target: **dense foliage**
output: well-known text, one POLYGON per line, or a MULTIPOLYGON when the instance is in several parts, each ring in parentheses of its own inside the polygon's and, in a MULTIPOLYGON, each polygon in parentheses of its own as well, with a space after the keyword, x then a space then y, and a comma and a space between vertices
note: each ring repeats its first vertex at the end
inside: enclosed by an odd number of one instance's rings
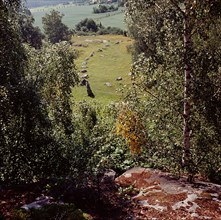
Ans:
POLYGON ((93 13, 95 13, 96 14, 110 12, 119 10, 118 9, 118 7, 116 7, 113 5, 108 6, 108 5, 99 4, 99 6, 98 7, 94 7, 93 9, 93 13))
MULTIPOLYGON (((75 182, 84 184, 82 177, 88 176, 87 171, 98 173, 101 168, 110 167, 122 170, 132 162, 123 163, 125 157, 129 158, 129 154, 125 154, 128 150, 123 148, 123 142, 118 138, 115 139, 115 122, 114 117, 107 117, 112 114, 104 113, 100 110, 84 103, 78 105, 73 103, 71 95, 73 86, 78 82, 74 61, 76 57, 76 53, 67 42, 62 42, 54 44, 44 43, 41 48, 35 49, 32 44, 28 44, 23 45, 24 40, 22 34, 22 29, 25 25, 27 20, 18 16, 19 4, 12 5, 5 2, 4 6, 1 10, 1 33, 0 37, 1 43, 1 58, 1 77, 1 103, 0 150, 1 154, 0 161, 1 165, 0 174, 1 181, 7 183, 30 182, 39 180, 41 178, 46 178, 66 176, 80 176, 75 182), (10 19, 13 16, 19 19, 10 19), (76 112, 74 115, 73 108, 76 112), (119 162, 115 163, 117 159, 119 162)), ((28 26, 32 28, 32 19, 28 26)))
POLYGON ((1 154, 0 161, 1 164, 0 175, 1 180, 8 182, 32 181, 39 178, 65 174, 65 169, 63 169, 67 163, 62 152, 62 140, 67 138, 73 130, 71 122, 71 105, 70 101, 71 88, 78 81, 74 64, 75 51, 71 51, 69 45, 63 44, 58 44, 53 46, 47 45, 38 50, 21 44, 23 40, 20 36, 21 30, 21 24, 17 12, 19 8, 19 2, 10 2, 4 1, 1 5, 1 33, 0 37, 1 45, 1 59, 0 67, 1 69, 0 103, 1 107, 0 116, 0 150, 1 154))
POLYGON ((99 28, 95 21, 92 19, 85 18, 85 19, 81 21, 77 24, 75 29, 77 30, 75 31, 90 32, 97 32, 99 28))
POLYGON ((141 152, 142 147, 146 145, 146 139, 145 134, 144 127, 140 118, 136 112, 129 109, 130 108, 126 105, 125 104, 120 112, 117 119, 116 126, 116 132, 118 135, 122 135, 126 140, 132 154, 140 154, 141 152))
POLYGON ((42 45, 43 34, 41 32, 39 28, 40 27, 34 27, 34 19, 29 10, 25 9, 23 9, 19 14, 19 22, 21 33, 21 37, 23 41, 23 43, 26 43, 37 49, 39 49, 42 45))
POLYGON ((22 178, 26 175, 23 170, 23 168, 29 166, 25 158, 24 163, 20 163, 19 158, 23 157, 23 152, 29 153, 29 147, 25 144, 31 142, 29 134, 32 133, 35 126, 34 123, 41 124, 44 122, 40 119, 43 113, 44 112, 39 111, 40 103, 35 91, 31 89, 31 85, 25 80, 24 70, 25 60, 25 53, 21 43, 17 21, 15 15, 15 11, 17 11, 19 6, 19 1, 1 1, 0 10, 1 27, 0 40, 1 51, 0 69, 1 76, 0 95, 0 146, 1 156, 0 160, 1 166, 0 175, 2 180, 10 179, 14 180, 14 176, 16 175, 22 178), (34 101, 35 103, 36 111, 32 113, 34 101), (33 121, 33 125, 30 124, 29 116, 33 121))
POLYGON ((77 183, 84 183, 82 177, 89 176, 85 171, 95 172, 106 167, 110 167, 122 170, 134 161, 129 161, 123 164, 125 157, 130 158, 122 141, 118 138, 115 139, 115 122, 114 117, 108 117, 115 114, 104 113, 98 108, 94 108, 85 103, 79 105, 72 103, 71 89, 78 81, 74 61, 76 57, 76 53, 67 42, 61 42, 53 45, 45 42, 39 50, 27 45, 22 45, 22 39, 19 34, 21 29, 21 20, 15 20, 9 19, 13 14, 16 15, 17 8, 11 15, 5 10, 6 6, 2 9, 1 18, 1 28, 3 31, 0 36, 1 44, 1 57, 5 57, 1 61, 1 128, 0 136, 1 166, 0 173, 1 181, 8 183, 37 181, 41 178, 46 178, 66 176, 78 176, 77 183), (76 113, 73 115, 73 107, 76 113))
POLYGON ((64 24, 62 23, 62 19, 63 15, 60 12, 53 10, 49 13, 51 14, 47 14, 42 18, 43 28, 45 33, 51 43, 57 43, 61 41, 68 40, 69 38, 70 33, 68 27, 64 24))
POLYGON ((147 97, 143 104, 144 112, 148 135, 151 146, 151 154, 148 156, 156 159, 156 164, 161 164, 169 169, 173 166, 179 168, 183 166, 183 161, 181 160, 183 148, 183 121, 187 116, 183 115, 184 91, 184 72, 187 64, 191 71, 191 77, 188 95, 188 101, 191 105, 190 118, 189 117, 191 145, 188 171, 193 174, 199 172, 211 176, 217 176, 221 165, 220 128, 219 124, 220 112, 220 101, 218 97, 220 82, 221 47, 220 42, 220 16, 218 8, 220 7, 219 1, 185 1, 185 5, 182 1, 145 1, 141 0, 137 1, 129 0, 127 3, 127 19, 131 33, 136 41, 135 46, 134 63, 132 71, 135 82, 135 89, 142 87, 147 97), (184 46, 184 33, 190 33, 191 39, 190 43, 186 49, 184 46), (184 20, 186 23, 188 18, 188 32, 185 32, 184 20), (185 14, 184 8, 188 8, 188 14, 185 14))
POLYGON ((102 26, 101 27, 97 33, 99 35, 111 34, 114 35, 126 35, 126 32, 119 28, 115 27, 111 27, 109 26, 106 28, 102 26))
POLYGON ((11 219, 14 220, 29 220, 27 219, 37 220, 41 219, 48 220, 59 218, 64 219, 70 219, 87 220, 88 218, 86 214, 81 211, 81 210, 76 208, 75 205, 71 204, 50 204, 52 205, 47 205, 44 207, 40 209, 32 209, 28 211, 24 210, 14 210, 14 212, 12 215, 11 219))
POLYGON ((105 27, 101 24, 102 23, 98 24, 92 19, 85 18, 85 19, 81 21, 77 24, 75 29, 77 34, 79 35, 96 34, 101 35, 110 34, 123 35, 124 33, 124 31, 119 28, 115 27, 105 27))

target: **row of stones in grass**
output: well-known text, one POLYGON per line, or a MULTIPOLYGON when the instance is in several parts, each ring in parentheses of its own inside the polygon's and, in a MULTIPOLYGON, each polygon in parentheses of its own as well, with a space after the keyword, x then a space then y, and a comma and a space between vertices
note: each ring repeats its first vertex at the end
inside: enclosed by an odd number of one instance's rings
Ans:
MULTIPOLYGON (((88 62, 92 56, 93 57, 95 54, 95 52, 93 51, 88 55, 90 56, 86 57, 82 63, 81 69, 82 68, 80 72, 84 74, 80 76, 82 77, 80 78, 84 79, 88 79, 89 77, 88 73, 87 75, 88 69, 87 71, 88 65, 87 67, 88 62)), ((102 43, 101 42, 105 43, 105 46, 101 48, 98 48, 97 51, 98 52, 102 53, 106 48, 110 47, 111 44, 107 41, 105 40, 101 41, 97 41, 97 40, 94 42, 98 42, 102 43)), ((107 82, 103 84, 108 87, 112 87, 112 84, 110 82, 107 82)), ((116 78, 116 81, 120 81, 124 79, 120 76, 116 78)), ((114 43, 116 44, 116 45, 120 43, 122 41, 118 41, 114 43)), ((92 42, 94 41, 89 41, 92 42)), ((103 57, 102 54, 101 56, 103 57)))

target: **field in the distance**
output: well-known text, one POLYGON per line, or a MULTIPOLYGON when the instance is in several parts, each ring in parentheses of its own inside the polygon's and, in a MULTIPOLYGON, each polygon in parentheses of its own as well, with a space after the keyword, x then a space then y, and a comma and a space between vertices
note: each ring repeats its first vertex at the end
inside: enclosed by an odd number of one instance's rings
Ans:
POLYGON ((129 75, 131 64, 131 54, 127 50, 127 46, 132 44, 132 40, 127 37, 115 35, 106 35, 102 36, 80 36, 82 37, 74 36, 72 40, 74 48, 79 51, 79 56, 76 61, 76 65, 78 69, 79 75, 82 76, 81 70, 86 68, 89 77, 88 80, 91 86, 92 90, 96 97, 93 99, 87 96, 86 87, 80 86, 73 88, 73 96, 76 101, 88 100, 92 101, 93 100, 99 103, 106 104, 110 103, 112 101, 118 101, 122 96, 121 89, 126 90, 131 84, 131 80, 129 75), (123 77, 121 81, 115 80, 119 77, 123 77))
POLYGON ((77 2, 81 3, 84 1, 82 0, 67 0, 69 1, 65 0, 26 0, 25 2, 28 8, 40 7, 44 6, 53 5, 63 4, 67 4, 67 2, 74 3, 79 3, 77 2))
POLYGON ((42 18, 46 13, 50 13, 50 11, 55 10, 60 12, 65 15, 64 16, 62 21, 65 24, 70 28, 74 28, 77 23, 86 18, 90 18, 94 19, 97 23, 101 22, 103 26, 107 27, 109 26, 114 27, 118 27, 124 30, 126 29, 126 26, 124 22, 124 15, 123 8, 119 8, 119 10, 114 12, 98 14, 94 14, 93 11, 93 7, 97 7, 97 5, 78 5, 72 4, 66 5, 58 4, 60 5, 51 6, 47 6, 35 8, 30 8, 31 12, 34 17, 35 21, 35 25, 40 27, 42 30, 42 18))

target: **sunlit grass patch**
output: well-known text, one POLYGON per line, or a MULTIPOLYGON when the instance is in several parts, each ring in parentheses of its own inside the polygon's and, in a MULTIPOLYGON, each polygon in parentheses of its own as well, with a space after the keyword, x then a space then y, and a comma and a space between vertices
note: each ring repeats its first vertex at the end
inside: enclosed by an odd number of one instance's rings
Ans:
MULTIPOLYGON (((95 99, 99 102, 105 103, 109 103, 111 101, 116 101, 121 98, 121 94, 120 90, 126 87, 131 84, 130 76, 127 74, 130 72, 131 58, 131 54, 127 50, 127 46, 131 45, 132 42, 131 39, 123 36, 107 35, 102 36, 82 36, 80 37, 74 36, 72 40, 74 45, 73 47, 79 51, 79 56, 76 63, 78 70, 80 76, 82 76, 81 70, 86 68, 88 76, 88 80, 95 95, 95 99), (123 80, 116 81, 120 76, 123 80)), ((73 95, 75 100, 90 99, 87 95, 85 87, 77 87, 73 89, 73 95)))

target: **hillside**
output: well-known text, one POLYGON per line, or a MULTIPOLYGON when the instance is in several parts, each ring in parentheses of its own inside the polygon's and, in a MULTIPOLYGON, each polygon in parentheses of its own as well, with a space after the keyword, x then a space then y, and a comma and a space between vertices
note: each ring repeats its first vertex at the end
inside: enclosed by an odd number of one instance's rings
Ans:
MULTIPOLYGON (((76 63, 78 70, 80 76, 85 75, 81 72, 85 72, 89 76, 88 80, 95 95, 95 101, 107 104, 111 101, 115 101, 120 99, 122 94, 120 90, 127 88, 131 83, 129 74, 131 62, 131 54, 127 51, 127 47, 132 43, 132 39, 122 36, 117 36, 105 35, 103 36, 82 36, 80 37, 76 36, 72 38, 73 46, 75 49, 79 51, 79 57, 76 63), (121 77, 122 79, 118 78, 121 77)), ((79 101, 83 99, 86 100, 91 100, 91 98, 87 96, 86 89, 85 87, 76 87, 73 91, 73 95, 75 100, 79 101)))
POLYGON ((50 11, 55 10, 61 12, 64 16, 62 20, 64 24, 65 24, 70 28, 75 28, 75 25, 85 18, 91 18, 95 20, 95 22, 99 23, 101 22, 103 26, 107 27, 109 26, 114 27, 118 27, 122 29, 126 29, 126 26, 124 22, 124 9, 120 7, 118 11, 99 14, 95 14, 93 13, 93 9, 94 5, 81 5, 69 4, 67 5, 57 4, 55 5, 51 5, 49 6, 45 5, 30 9, 33 16, 35 20, 35 25, 40 27, 41 30, 42 28, 42 18, 46 13, 50 13, 50 11))
POLYGON ((28 8, 32 8, 46 6, 56 5, 61 4, 65 4, 71 2, 76 3, 80 2, 79 3, 85 2, 82 0, 26 0, 26 3, 28 8))

